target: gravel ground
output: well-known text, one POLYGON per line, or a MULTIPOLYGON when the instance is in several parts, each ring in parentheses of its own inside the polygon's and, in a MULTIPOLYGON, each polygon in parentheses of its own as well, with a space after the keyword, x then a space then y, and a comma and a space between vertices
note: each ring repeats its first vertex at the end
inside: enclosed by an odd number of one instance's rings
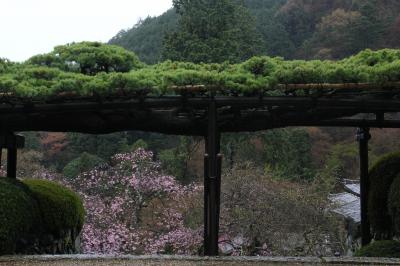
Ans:
POLYGON ((82 266, 96 265, 103 266, 134 266, 138 265, 142 266, 168 265, 186 266, 203 265, 231 265, 236 266, 243 265, 243 266, 254 265, 344 265, 400 265, 400 259, 349 258, 311 258, 269 257, 220 257, 216 258, 200 257, 172 256, 99 256, 73 255, 71 256, 0 256, 0 266, 15 266, 19 265, 32 266, 82 266))

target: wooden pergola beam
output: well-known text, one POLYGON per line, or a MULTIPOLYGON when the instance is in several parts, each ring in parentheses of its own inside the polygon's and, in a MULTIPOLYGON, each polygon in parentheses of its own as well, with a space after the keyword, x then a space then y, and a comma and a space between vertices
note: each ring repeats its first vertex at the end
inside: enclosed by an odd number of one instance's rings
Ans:
MULTIPOLYGON (((19 102, 3 103, 0 104, 0 114, 12 112, 20 112, 24 113, 37 112, 61 112, 79 110, 79 111, 96 110, 140 108, 159 108, 178 107, 185 104, 191 107, 206 109, 210 103, 210 99, 206 97, 198 97, 188 98, 180 96, 171 96, 169 97, 148 97, 141 99, 118 100, 102 101, 88 101, 77 99, 71 102, 47 103, 40 102, 24 103, 19 102)), ((215 102, 218 107, 228 106, 241 107, 274 106, 297 106, 308 107, 321 106, 332 107, 377 108, 386 110, 391 109, 398 109, 400 106, 400 101, 387 96, 380 99, 377 97, 354 97, 343 95, 343 97, 333 96, 329 97, 309 97, 287 96, 259 97, 241 97, 215 96, 215 102)))
POLYGON ((323 83, 301 84, 280 84, 275 87, 276 89, 281 90, 333 90, 331 89, 338 90, 343 90, 352 91, 356 90, 363 91, 368 90, 366 91, 377 90, 393 90, 400 89, 400 82, 386 82, 382 83, 323 83))
POLYGON ((0 134, 0 147, 3 148, 11 148, 15 147, 19 149, 24 148, 25 144, 25 139, 23 136, 19 135, 15 135, 11 133, 7 133, 3 134, 0 134))
MULTIPOLYGON (((171 97, 135 99, 104 102, 81 101, 54 103, 30 103, 26 104, 18 103, 4 103, 0 104, 0 115, 6 114, 29 113, 41 113, 74 112, 113 110, 138 109, 175 108, 184 105, 189 106, 192 108, 207 109, 211 100, 206 97, 201 97, 187 98, 179 96, 171 97)), ((400 100, 391 98, 367 97, 361 97, 355 98, 343 96, 342 98, 334 97, 292 97, 288 96, 276 97, 233 97, 219 96, 215 98, 215 102, 218 108, 228 106, 246 108, 252 108, 265 106, 274 107, 287 107, 310 108, 320 107, 333 108, 342 107, 373 110, 379 110, 387 112, 394 110, 400 110, 400 100)))
MULTIPOLYGON (((169 134, 203 136, 207 123, 206 113, 210 103, 210 98, 186 98, 179 96, 175 97, 151 98, 105 102, 92 102, 13 105, 7 104, 0 104, 0 127, 14 132, 23 131, 48 131, 92 133, 107 133, 130 130, 150 131, 169 134), (187 112, 186 116, 181 114, 187 112)), ((214 101, 219 114, 219 131, 224 132, 255 131, 288 126, 327 126, 350 127, 388 127, 395 128, 400 127, 399 121, 384 120, 384 113, 400 112, 400 100, 371 98, 351 99, 299 97, 227 97, 215 96, 214 101), (341 119, 345 117, 351 117, 358 114, 370 114, 375 113, 378 119, 341 119)))
MULTIPOLYGON (((7 127, 11 132, 32 131, 75 132, 94 134, 104 134, 113 132, 134 130, 139 131, 148 131, 176 135, 183 135, 204 136, 204 130, 207 126, 207 117, 200 113, 198 117, 188 117, 178 116, 175 112, 155 111, 148 111, 133 113, 128 111, 107 113, 109 112, 66 113, 43 115, 34 114, 28 115, 0 115, 0 127, 7 127)), ((220 113, 218 121, 220 133, 231 132, 251 132, 291 126, 345 127, 395 128, 400 128, 400 120, 393 120, 377 119, 371 118, 367 119, 357 118, 357 112, 345 112, 341 111, 341 117, 352 117, 350 118, 335 118, 336 116, 328 113, 318 114, 312 112, 308 113, 296 112, 295 110, 279 112, 281 111, 252 110, 254 111, 239 112, 239 114, 231 113, 220 113)))

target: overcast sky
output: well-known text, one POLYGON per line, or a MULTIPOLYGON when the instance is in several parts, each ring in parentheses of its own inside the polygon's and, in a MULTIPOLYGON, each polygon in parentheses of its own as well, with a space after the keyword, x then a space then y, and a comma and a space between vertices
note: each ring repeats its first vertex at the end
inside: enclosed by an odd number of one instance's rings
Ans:
POLYGON ((106 42, 122 29, 132 28, 140 18, 144 18, 149 15, 153 16, 160 15, 172 6, 172 0, 0 0, 0 57, 10 59, 14 61, 23 61, 36 54, 49 52, 57 45, 86 40, 106 42))

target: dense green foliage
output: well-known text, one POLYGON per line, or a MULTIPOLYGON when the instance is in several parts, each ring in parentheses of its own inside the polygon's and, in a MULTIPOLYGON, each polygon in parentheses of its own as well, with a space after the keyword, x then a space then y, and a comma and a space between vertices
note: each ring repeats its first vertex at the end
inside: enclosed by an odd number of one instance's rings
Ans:
POLYGON ((64 176, 68 177, 69 178, 73 178, 86 171, 88 171, 105 162, 103 160, 97 156, 84 152, 79 157, 74 159, 71 161, 64 167, 63 172, 64 176))
MULTIPOLYGON (((90 70, 88 75, 66 71, 64 65, 44 66, 40 60, 30 60, 23 64, 7 64, 6 70, 0 75, 0 92, 12 92, 15 96, 36 99, 58 96, 126 95, 140 91, 146 91, 152 95, 175 94, 174 86, 201 85, 218 88, 220 93, 225 94, 235 93, 240 94, 247 94, 261 91, 268 95, 278 95, 282 92, 276 90, 277 83, 334 83, 365 82, 380 83, 390 81, 400 81, 400 50, 385 49, 377 51, 366 50, 354 56, 338 61, 321 61, 317 60, 309 61, 298 60, 292 61, 285 61, 281 58, 261 57, 254 57, 242 63, 236 64, 223 63, 219 64, 200 64, 166 61, 160 64, 134 69, 127 73, 117 72, 106 73, 102 72, 93 75, 97 70, 90 70)), ((81 43, 76 45, 91 48, 91 44, 81 43)), ((102 45, 96 49, 107 50, 108 45, 102 45)), ((53 55, 64 48, 58 47, 49 56, 53 55)), ((97 60, 95 52, 92 60, 97 60)), ((74 55, 80 57, 79 52, 74 55)), ((96 63, 94 69, 98 69, 96 63)), ((86 58, 87 53, 83 52, 86 58)), ((67 49, 72 45, 67 45, 67 49)))
MULTIPOLYGON (((342 58, 358 52, 366 48, 376 49, 384 47, 398 48, 400 44, 399 31, 400 27, 400 3, 396 1, 388 1, 366 0, 361 1, 341 0, 325 0, 315 1, 293 0, 245 0, 236 2, 241 5, 243 1, 255 22, 258 34, 262 36, 261 53, 273 56, 282 56, 289 59, 302 59, 311 58, 334 59, 342 58)), ((161 16, 147 19, 127 31, 121 32, 109 42, 120 45, 137 53, 144 62, 153 64, 159 62, 161 52, 164 48, 162 40, 165 36, 178 29, 177 21, 182 16, 172 9, 161 16)))
POLYGON ((184 183, 188 183, 192 181, 188 176, 188 167, 187 163, 190 158, 193 142, 193 138, 185 137, 181 136, 179 139, 179 144, 172 148, 164 149, 159 152, 158 157, 163 167, 168 174, 174 176, 180 181, 184 183))
POLYGON ((400 243, 399 241, 389 240, 385 240, 381 241, 376 241, 371 244, 367 246, 363 247, 357 251, 356 250, 355 256, 358 257, 380 257, 395 258, 399 258, 400 256, 400 243))
POLYGON ((341 143, 335 145, 331 148, 324 168, 322 172, 322 175, 327 178, 329 177, 333 177, 337 179, 345 179, 352 175, 353 170, 354 172, 354 167, 358 167, 358 162, 359 152, 356 143, 341 143))
POLYGON ((289 34, 288 30, 282 22, 282 17, 278 16, 280 10, 287 0, 245 0, 244 2, 255 19, 258 33, 261 34, 263 43, 262 52, 271 56, 281 56, 287 58, 293 58, 296 48, 289 34))
POLYGON ((131 142, 137 140, 132 138, 124 132, 116 133, 110 135, 95 135, 72 133, 68 133, 67 136, 68 147, 66 148, 65 152, 70 154, 74 159, 80 157, 82 153, 86 152, 90 154, 95 155, 105 160, 109 159, 112 156, 120 151, 128 151, 129 149, 127 142, 129 141, 131 142))
POLYGON ((142 65, 136 55, 118 46, 110 45, 103 45, 97 42, 82 42, 80 43, 73 43, 55 47, 53 52, 47 54, 34 56, 27 62, 30 64, 57 68, 69 72, 77 72, 88 75, 93 75, 102 72, 110 73, 111 72, 128 72, 133 69, 139 69, 142 65))
POLYGON ((32 198, 31 192, 27 186, 18 181, 7 178, 0 177, 0 254, 11 254, 16 251, 21 240, 25 238, 26 240, 33 235, 35 230, 37 230, 40 223, 40 212, 37 203, 32 198))
POLYGON ((315 168, 312 163, 311 152, 311 139, 307 131, 302 128, 286 128, 284 129, 276 129, 263 132, 253 133, 223 133, 221 141, 221 152, 224 156, 223 162, 223 166, 231 170, 238 166, 248 163, 257 165, 261 171, 275 179, 288 180, 301 183, 314 180, 315 168))
POLYGON ((163 49, 163 58, 178 61, 186 61, 198 63, 202 62, 207 63, 220 63, 225 61, 234 62, 240 62, 260 53, 261 39, 257 32, 254 21, 245 7, 233 0, 222 0, 216 1, 212 0, 198 1, 174 0, 173 3, 175 9, 179 15, 178 27, 176 31, 166 33, 163 49))
POLYGON ((296 181, 305 180, 310 180, 314 178, 314 174, 312 170, 311 149, 311 141, 307 132, 302 129, 278 129, 267 132, 262 136, 263 144, 263 159, 265 163, 265 170, 271 173, 274 177, 283 179, 296 181))
POLYGON ((73 230, 76 236, 79 233, 83 225, 84 211, 81 200, 71 191, 53 182, 38 180, 25 180, 22 182, 13 179, 0 177, 0 254, 12 254, 16 252, 28 252, 35 249, 34 245, 38 245, 42 238, 51 235, 55 237, 60 237, 67 230, 73 230))
POLYGON ((392 224, 394 233, 396 236, 400 235, 400 175, 398 175, 394 180, 390 188, 390 190, 388 198, 388 210, 390 215, 392 219, 392 224))
POLYGON ((378 160, 370 170, 369 174, 370 182, 370 187, 368 199, 368 213, 373 231, 376 239, 391 239, 394 232, 392 223, 392 219, 389 213, 388 204, 388 199, 391 186, 393 182, 400 172, 400 153, 398 152, 383 156, 378 160))
POLYGON ((73 230, 77 233, 82 229, 84 218, 84 209, 83 204, 79 196, 70 190, 56 183, 49 181, 33 179, 27 179, 22 182, 27 185, 32 192, 34 197, 37 201, 41 212, 44 230, 47 232, 56 236, 68 229, 73 230))
POLYGON ((148 145, 143 139, 139 139, 133 143, 130 150, 132 151, 136 151, 136 150, 141 148, 142 149, 148 150, 148 145))
POLYGON ((175 13, 175 11, 171 9, 158 17, 148 17, 145 19, 140 21, 129 31, 122 30, 114 37, 110 40, 110 44, 116 44, 134 52, 138 55, 141 61, 148 63, 156 63, 161 61, 162 57, 162 50, 161 48, 163 44, 165 33, 175 30, 178 18, 175 13))

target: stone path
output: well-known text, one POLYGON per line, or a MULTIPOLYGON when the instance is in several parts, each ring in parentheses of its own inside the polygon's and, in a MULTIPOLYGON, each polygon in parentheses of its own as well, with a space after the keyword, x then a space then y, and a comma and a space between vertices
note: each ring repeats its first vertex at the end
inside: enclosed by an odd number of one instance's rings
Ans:
POLYGON ((87 266, 91 265, 106 266, 132 266, 141 265, 148 266, 163 265, 172 266, 219 265, 247 266, 252 265, 263 265, 267 266, 272 265, 342 265, 400 265, 400 259, 349 258, 305 258, 283 257, 221 257, 217 258, 197 257, 173 256, 97 256, 75 255, 69 256, 0 256, 0 266, 17 266, 21 265, 30 266, 87 266))

